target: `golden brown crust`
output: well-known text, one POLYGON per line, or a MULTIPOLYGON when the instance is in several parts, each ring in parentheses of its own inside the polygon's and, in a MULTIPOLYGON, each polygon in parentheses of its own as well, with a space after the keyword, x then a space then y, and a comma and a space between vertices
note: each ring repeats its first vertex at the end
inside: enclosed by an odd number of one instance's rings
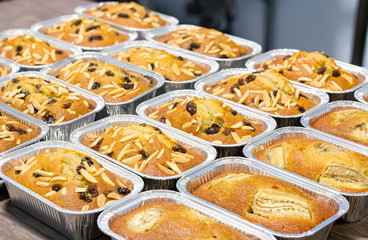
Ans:
POLYGON ((234 229, 230 227, 217 222, 193 209, 183 205, 169 202, 160 202, 158 203, 153 203, 142 206, 127 214, 120 216, 112 222, 110 227, 112 231, 126 238, 139 240, 152 239, 168 239, 172 240, 197 239, 214 239, 231 240, 229 239, 249 240, 249 239, 234 229))
POLYGON ((314 128, 321 131, 359 143, 364 145, 368 145, 368 112, 364 110, 360 109, 347 107, 342 109, 337 109, 320 118, 309 125, 314 128))
POLYGON ((1 64, 0 65, 0 77, 7 75, 7 74, 11 73, 12 69, 8 66, 1 64))
POLYGON ((346 70, 336 65, 334 60, 323 53, 315 52, 308 53, 304 51, 300 51, 289 55, 276 57, 262 63, 255 68, 259 71, 264 71, 268 69, 277 71, 281 73, 290 80, 302 83, 324 90, 335 91, 341 91, 350 89, 359 84, 365 79, 361 74, 346 70))
POLYGON ((175 55, 165 51, 147 47, 133 47, 135 48, 130 48, 125 51, 119 53, 112 57, 116 58, 133 64, 159 73, 163 75, 166 80, 175 81, 186 81, 190 80, 207 73, 209 71, 209 67, 203 64, 198 63, 185 59, 180 56, 175 55))
POLYGON ((344 192, 356 193, 368 191, 368 157, 345 148, 339 147, 323 141, 310 139, 303 137, 290 137, 277 140, 273 144, 262 150, 254 153, 254 157, 260 160, 308 178, 344 192))
POLYGON ((336 211, 322 200, 315 198, 291 184, 276 178, 262 175, 255 175, 240 171, 229 171, 218 176, 194 190, 192 194, 203 199, 211 202, 239 215, 248 221, 260 224, 274 231, 289 234, 296 234, 308 231, 336 213, 336 211))
POLYGON ((169 22, 163 20, 156 14, 150 11, 144 7, 134 2, 125 3, 121 3, 105 4, 105 5, 92 8, 84 12, 85 14, 89 15, 127 27, 147 29, 148 28, 155 28, 167 25, 169 25, 169 22))
POLYGON ((104 132, 96 136, 85 145, 131 167, 138 171, 151 176, 170 176, 179 174, 201 163, 205 160, 204 156, 194 151, 188 147, 179 144, 167 135, 162 132, 159 128, 144 124, 137 124, 124 127, 111 127, 104 132))
POLYGON ((0 40, 0 55, 8 58, 20 64, 25 65, 34 66, 45 65, 57 62, 70 56, 72 53, 70 50, 62 49, 55 47, 51 45, 45 41, 27 34, 17 36, 11 36, 0 40))
POLYGON ((77 86, 99 95, 104 98, 105 101, 109 103, 118 103, 127 101, 147 91, 153 87, 151 78, 142 75, 130 73, 128 71, 122 70, 113 65, 92 60, 85 61, 81 59, 49 73, 51 75, 77 86))
POLYGON ((66 149, 58 149, 54 152, 48 152, 42 153, 31 158, 25 162, 21 161, 18 165, 8 170, 5 174, 9 177, 61 207, 66 209, 78 211, 90 210, 101 207, 111 202, 124 197, 131 192, 132 188, 127 180, 117 176, 99 165, 96 160, 92 159, 86 154, 72 150, 66 149))
POLYGON ((8 105, 26 113, 49 124, 55 124, 69 121, 91 112, 96 106, 95 102, 82 96, 82 95, 71 90, 67 87, 63 86, 58 83, 41 78, 24 76, 15 78, 9 81, 1 88, 0 95, 0 100, 8 105))
POLYGON ((188 97, 185 99, 176 99, 172 102, 159 106, 155 107, 155 110, 148 114, 150 118, 154 119, 201 138, 214 143, 221 144, 233 144, 243 142, 263 132, 264 130, 260 122, 251 121, 239 114, 228 106, 224 104, 219 100, 211 99, 202 99, 194 97, 188 97))
POLYGON ((8 150, 21 144, 37 137, 39 134, 36 129, 28 126, 16 120, 15 119, 0 112, 0 153, 8 150))
POLYGON ((40 30, 42 33, 71 43, 79 46, 96 48, 94 47, 104 47, 113 45, 122 42, 129 40, 129 36, 125 34, 117 32, 117 30, 109 25, 93 19, 89 19, 81 17, 81 18, 71 20, 56 24, 50 27, 46 28, 40 30))
POLYGON ((222 33, 214 29, 209 29, 201 27, 193 27, 188 29, 180 28, 162 36, 157 37, 153 40, 166 43, 173 46, 182 48, 188 50, 211 57, 218 58, 237 58, 252 53, 252 48, 245 46, 241 46, 236 43, 222 33))
POLYGON ((208 85, 205 89, 205 91, 211 94, 228 99, 235 102, 273 114, 285 116, 296 115, 308 110, 317 105, 317 103, 309 99, 306 95, 302 93, 290 83, 287 79, 277 72, 272 71, 268 71, 263 74, 257 73, 238 75, 232 76, 217 82, 208 85))

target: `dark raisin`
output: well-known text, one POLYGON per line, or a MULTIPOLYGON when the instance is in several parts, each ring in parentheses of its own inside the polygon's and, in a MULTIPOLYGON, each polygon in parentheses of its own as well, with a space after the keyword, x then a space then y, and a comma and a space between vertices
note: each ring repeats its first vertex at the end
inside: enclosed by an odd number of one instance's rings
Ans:
POLYGON ((96 68, 90 68, 86 71, 88 72, 92 72, 96 71, 96 68))
POLYGON ((96 29, 97 29, 101 26, 99 25, 94 25, 86 28, 86 32, 96 29))
POLYGON ((80 192, 79 195, 79 199, 84 200, 86 196, 85 192, 80 192))
POLYGON ((153 129, 157 131, 161 134, 162 134, 162 130, 160 128, 153 126, 153 129))
POLYGON ((136 9, 133 7, 132 7, 129 9, 133 12, 136 12, 136 9))
POLYGON ((57 100, 53 98, 49 97, 49 102, 47 103, 52 104, 53 104, 57 102, 57 100))
POLYGON ((278 72, 282 75, 284 74, 283 70, 282 69, 281 71, 278 72))
POLYGON ((85 197, 84 200, 86 203, 91 203, 93 200, 91 198, 87 197, 85 197))
POLYGON ((229 136, 231 133, 232 132, 231 129, 225 129, 224 134, 227 136, 229 136))
POLYGON ((123 195, 127 194, 131 192, 130 189, 129 189, 125 187, 117 187, 116 189, 119 194, 123 195))
POLYGON ((225 55, 221 55, 220 58, 223 59, 229 59, 229 56, 225 55))
POLYGON ((109 10, 106 8, 102 8, 101 11, 105 12, 105 11, 109 10))
POLYGON ((20 45, 19 44, 16 48, 16 52, 19 53, 22 51, 23 47, 20 45))
POLYGON ((143 159, 147 159, 149 157, 148 153, 147 153, 143 150, 139 151, 139 154, 141 154, 143 159))
POLYGON ((354 74, 352 74, 355 79, 358 79, 358 77, 354 74))
POLYGON ((32 176, 32 177, 37 178, 42 176, 38 173, 34 172, 32 176))
POLYGON ((286 60, 290 58, 291 56, 292 55, 287 55, 282 59, 285 60, 286 60))
POLYGON ((334 77, 339 77, 341 74, 339 70, 333 70, 332 75, 334 77))
POLYGON ((140 126, 145 127, 148 125, 145 123, 141 123, 140 126))
POLYGON ((179 144, 176 145, 178 146, 174 146, 173 145, 172 150, 176 152, 186 153, 187 151, 184 147, 179 144))
POLYGON ((74 21, 71 25, 72 26, 77 26, 81 24, 82 20, 78 20, 74 21))
POLYGON ((256 75, 251 74, 249 75, 245 78, 245 80, 248 84, 249 83, 255 80, 256 79, 256 75))
POLYGON ((56 50, 55 53, 59 55, 62 55, 63 53, 63 51, 61 50, 56 50))
POLYGON ((71 107, 71 102, 66 102, 68 103, 64 103, 63 106, 64 109, 67 109, 71 107))
POLYGON ((91 104, 88 104, 88 109, 95 109, 95 106, 91 104))
POLYGON ((290 67, 286 70, 291 71, 293 71, 293 69, 294 68, 290 67))
POLYGON ((178 104, 178 102, 174 102, 172 109, 176 108, 178 104))
POLYGON ((130 62, 130 57, 127 57, 127 61, 130 62))
POLYGON ((317 70, 317 74, 320 74, 321 75, 325 73, 326 69, 327 68, 323 66, 317 70))
POLYGON ((155 68, 155 64, 154 63, 150 63, 151 69, 154 70, 155 68))
POLYGON ((98 66, 98 64, 91 62, 89 63, 89 67, 98 66))
POLYGON ((182 61, 184 61, 184 58, 180 56, 177 56, 176 59, 182 61))
POLYGON ((0 116, 3 116, 1 112, 0 111, 0 116))
POLYGON ((16 131, 16 127, 12 126, 14 125, 8 124, 7 127, 9 131, 16 131))
POLYGON ((127 90, 132 89, 134 88, 134 84, 122 84, 121 86, 125 89, 127 90))
POLYGON ((75 34, 79 34, 80 30, 79 28, 75 30, 75 34))
POLYGON ((322 53, 322 55, 323 55, 328 58, 329 58, 329 55, 325 54, 327 53, 322 53))
POLYGON ((239 78, 238 81, 238 85, 242 85, 240 86, 244 85, 244 79, 243 78, 239 78))
POLYGON ((269 67, 266 63, 263 67, 264 70, 267 70, 269 67))
POLYGON ((111 71, 109 70, 110 71, 106 71, 105 74, 107 76, 112 77, 116 75, 111 71))
POLYGON ((77 166, 76 170, 78 174, 82 174, 80 173, 81 169, 87 169, 83 166, 79 165, 80 166, 77 166))
POLYGON ((231 93, 235 93, 235 88, 239 89, 240 87, 239 86, 235 84, 235 86, 234 84, 231 88, 230 86, 230 91, 231 93))
POLYGON ((92 166, 94 164, 91 158, 89 157, 83 157, 81 160, 81 164, 82 166, 84 162, 87 162, 88 166, 92 166))
POLYGON ((46 124, 50 124, 54 123, 55 120, 53 115, 51 115, 47 113, 44 117, 44 122, 48 123, 46 124))
POLYGON ((106 198, 110 193, 114 192, 111 190, 106 190, 105 189, 104 194, 106 198))
POLYGON ((282 106, 283 106, 283 103, 279 102, 278 101, 277 105, 282 106))
POLYGON ((208 134, 215 134, 219 132, 220 131, 220 127, 215 123, 213 123, 210 127, 205 130, 205 133, 208 134))
POLYGON ((108 155, 106 156, 113 157, 114 153, 115 152, 109 152, 111 153, 107 154, 108 155))
POLYGON ((126 76, 122 78, 123 81, 129 83, 131 82, 131 79, 127 76, 126 76))
POLYGON ((196 43, 193 42, 189 45, 188 50, 193 51, 196 49, 200 48, 200 45, 196 43))
POLYGON ((100 88, 101 84, 98 82, 94 82, 92 86, 92 88, 93 90, 98 89, 100 88))
POLYGON ((42 86, 42 84, 36 84, 35 87, 36 90, 39 90, 42 86))
POLYGON ((15 79, 12 79, 12 83, 15 84, 19 82, 21 80, 17 78, 13 78, 15 79))
POLYGON ((62 190, 62 186, 59 184, 54 184, 51 189, 54 191, 56 191, 56 192, 60 190, 61 188, 62 190))
POLYGON ((242 122, 244 126, 248 126, 253 128, 253 131, 255 131, 255 129, 250 122, 246 122, 244 119, 242 122))
POLYGON ((231 108, 230 113, 235 116, 237 115, 237 111, 232 109, 231 108))
POLYGON ((161 117, 159 120, 160 122, 165 123, 166 123, 166 118, 165 117, 161 117))
POLYGON ((114 31, 114 32, 116 36, 120 36, 120 34, 118 32, 114 31))
POLYGON ((276 97, 278 92, 278 90, 274 90, 273 92, 273 96, 276 97))
POLYGON ((307 99, 309 98, 304 95, 300 93, 299 96, 299 98, 302 97, 306 99, 307 99))
POLYGON ((99 194, 99 192, 96 186, 91 185, 90 184, 87 188, 86 192, 90 194, 91 194, 92 197, 97 197, 99 194))
POLYGON ((149 17, 149 14, 147 13, 143 16, 142 20, 149 17))
POLYGON ((192 73, 196 76, 201 76, 203 74, 199 73, 194 73, 196 72, 192 73))
POLYGON ((297 105, 298 109, 298 111, 300 111, 302 113, 306 111, 304 107, 297 105))
POLYGON ((129 15, 124 13, 120 13, 119 12, 118 17, 123 18, 129 18, 129 15))
POLYGON ((20 174, 21 172, 21 170, 15 170, 15 174, 20 174))
POLYGON ((95 40, 103 40, 103 37, 100 35, 93 35, 95 36, 90 36, 88 39, 89 42, 91 42, 95 40))
POLYGON ((27 134, 27 131, 23 129, 19 128, 17 128, 16 131, 17 132, 21 135, 27 134))
POLYGON ((193 116, 196 112, 197 111, 196 104, 193 102, 188 102, 186 105, 186 110, 193 116))

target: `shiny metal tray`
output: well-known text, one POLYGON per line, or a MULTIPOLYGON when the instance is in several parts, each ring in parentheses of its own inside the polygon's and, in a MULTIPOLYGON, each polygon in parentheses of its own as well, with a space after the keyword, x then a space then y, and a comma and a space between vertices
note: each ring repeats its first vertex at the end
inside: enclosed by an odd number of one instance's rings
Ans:
POLYGON ((216 157, 216 150, 211 146, 207 144, 186 138, 179 133, 179 131, 169 130, 160 126, 161 130, 182 145, 189 146, 192 150, 205 156, 205 161, 202 163, 180 174, 165 177, 151 176, 138 171, 122 163, 99 152, 95 151, 84 145, 86 143, 105 132, 105 131, 111 127, 119 126, 124 127, 133 124, 147 123, 153 126, 157 125, 155 121, 151 120, 147 120, 135 115, 119 115, 121 116, 116 116, 105 118, 76 130, 72 133, 70 139, 75 145, 83 149, 87 149, 99 156, 107 159, 117 165, 135 173, 141 177, 145 182, 145 190, 156 189, 175 189, 176 182, 183 174, 196 169, 208 162, 212 162, 216 157))
MULTIPOLYGON (((276 130, 271 134, 257 141, 251 143, 243 149, 243 154, 248 157, 255 159, 255 161, 260 161, 254 157, 254 154, 262 150, 267 148, 277 141, 283 138, 295 137, 299 137, 305 139, 313 139, 327 142, 331 144, 351 150, 368 156, 368 149, 366 150, 362 149, 359 144, 353 143, 347 144, 343 143, 337 138, 333 136, 311 129, 299 127, 288 127, 282 128, 276 130)), ((343 215, 342 219, 347 222, 354 222, 359 220, 368 214, 368 208, 365 206, 368 206, 368 192, 356 193, 349 193, 340 191, 336 189, 330 188, 329 190, 337 193, 345 197, 349 202, 350 207, 347 213, 343 215)), ((298 176, 306 181, 311 181, 319 185, 319 183, 297 174, 278 168, 281 171, 286 171, 294 176, 298 176)), ((271 166, 276 167, 268 163, 264 162, 263 163, 271 166)))
MULTIPOLYGON (((335 61, 336 64, 346 70, 359 73, 364 76, 364 81, 356 86, 350 89, 342 91, 337 91, 323 90, 310 86, 309 87, 317 90, 326 92, 330 97, 330 101, 334 101, 348 99, 353 99, 354 91, 368 83, 368 70, 364 68, 336 60, 335 61)), ((259 55, 251 59, 246 62, 246 68, 256 71, 256 65, 273 58, 278 56, 287 55, 293 54, 295 52, 300 51, 295 49, 275 49, 259 55)))
MULTIPOLYGON (((41 34, 45 36, 48 36, 48 35, 41 33, 41 30, 55 25, 64 22, 80 18, 80 16, 76 14, 71 14, 73 15, 65 15, 50 19, 45 21, 39 22, 31 26, 32 30, 41 34)), ((80 48, 84 51, 101 51, 107 48, 108 47, 89 47, 77 45, 72 43, 68 42, 49 36, 51 38, 68 43, 80 48)), ((135 32, 121 31, 123 30, 116 29, 116 33, 117 32, 121 34, 126 35, 130 38, 126 41, 131 41, 136 39, 139 35, 135 32)))
POLYGON ((231 227, 250 239, 255 240, 276 240, 271 234, 264 232, 249 224, 239 221, 229 214, 207 205, 196 199, 184 194, 172 191, 164 190, 153 190, 144 192, 137 195, 132 198, 104 211, 97 220, 99 229, 115 240, 123 240, 127 239, 117 234, 110 229, 111 223, 120 216, 127 214, 142 206, 153 203, 162 202, 169 202, 183 205, 191 208, 211 218, 220 223, 231 227))
MULTIPOLYGON (((203 93, 198 91, 192 90, 178 90, 164 94, 142 103, 137 107, 137 113, 145 119, 153 121, 148 116, 154 109, 155 107, 174 101, 175 98, 181 98, 185 99, 187 97, 194 96, 198 98, 202 98, 206 97, 203 93)), ((223 100, 222 102, 231 107, 244 117, 246 117, 252 121, 260 122, 265 131, 256 136, 250 139, 257 139, 270 133, 276 128, 276 121, 272 118, 266 115, 253 111, 253 109, 249 109, 241 108, 231 101, 227 101, 223 100)), ((193 136, 190 134, 167 125, 158 121, 154 120, 157 126, 164 127, 171 130, 180 132, 188 138, 193 138, 211 145, 215 147, 217 151, 219 157, 235 155, 239 155, 243 146, 247 144, 250 140, 245 141, 240 143, 232 144, 218 144, 207 141, 198 137, 193 136)), ((213 98, 211 95, 207 98, 213 98)))
POLYGON ((11 200, 13 204, 27 212, 34 217, 58 231, 69 238, 78 239, 90 239, 98 237, 102 233, 98 230, 96 221, 100 212, 119 203, 123 200, 130 199, 140 192, 143 188, 143 182, 141 178, 128 171, 118 167, 106 160, 94 154, 79 148, 68 142, 58 141, 51 141, 38 143, 0 157, 0 175, 6 182, 6 186, 11 200), (31 157, 42 153, 47 150, 54 151, 59 148, 72 149, 89 154, 108 170, 126 179, 129 184, 133 189, 129 195, 115 202, 110 205, 106 205, 100 208, 84 211, 73 211, 62 208, 7 176, 3 173, 16 164, 18 164, 18 160, 25 160, 31 157))
POLYGON ((96 108, 92 111, 86 114, 74 119, 70 121, 57 124, 48 124, 49 128, 49 133, 45 136, 45 140, 68 140, 70 134, 73 130, 82 126, 88 123, 93 122, 96 114, 97 113, 102 110, 105 105, 105 101, 99 96, 91 93, 83 89, 75 87, 74 85, 67 83, 56 78, 50 76, 43 73, 35 72, 18 72, 20 73, 11 74, 4 77, 0 79, 0 86, 4 86, 6 82, 7 82, 17 77, 22 77, 26 76, 43 78, 47 80, 56 82, 61 85, 66 86, 70 89, 76 92, 81 93, 83 97, 92 100, 96 103, 96 108))
POLYGON ((368 104, 368 101, 363 97, 368 97, 368 85, 366 85, 361 88, 355 91, 354 95, 355 99, 356 99, 360 102, 366 104, 368 104))
MULTIPOLYGON (((286 116, 282 116, 261 111, 257 109, 253 108, 235 102, 233 103, 239 106, 239 107, 243 107, 248 109, 252 109, 260 113, 266 114, 274 118, 277 122, 277 126, 280 127, 286 126, 299 125, 301 117, 318 107, 325 105, 329 100, 328 95, 322 91, 313 89, 309 87, 302 84, 294 83, 293 81, 293 85, 300 90, 300 92, 307 96, 310 99, 318 104, 318 105, 302 113, 296 115, 286 116)), ((203 92, 206 95, 210 95, 216 98, 223 100, 229 100, 208 93, 204 90, 208 87, 207 86, 213 83, 218 82, 225 79, 235 75, 241 74, 248 74, 254 72, 248 69, 240 68, 234 68, 232 69, 226 69, 211 75, 196 82, 195 86, 196 90, 203 92)))
MULTIPOLYGON (((7 58, 3 57, 0 56, 0 64, 5 65, 3 66, 7 66, 11 68, 11 72, 9 74, 15 73, 19 71, 20 69, 20 68, 19 64, 7 58)), ((1 77, 3 77, 7 76, 5 75, 3 76, 1 77)))
POLYGON ((211 206, 218 208, 231 214, 241 221, 247 222, 238 215, 192 195, 191 192, 195 189, 219 175, 225 172, 237 170, 255 174, 271 176, 282 180, 292 184, 310 195, 326 202, 336 210, 336 214, 321 223, 311 230, 298 234, 285 234, 273 231, 265 227, 258 224, 254 224, 277 237, 279 239, 317 240, 326 239, 334 222, 347 212, 349 205, 348 201, 343 197, 329 190, 328 188, 310 181, 305 181, 301 178, 298 178, 287 172, 271 166, 262 162, 253 160, 248 158, 238 157, 227 157, 216 160, 213 164, 208 164, 195 172, 192 172, 188 175, 182 177, 177 183, 177 187, 180 192, 187 194, 206 203, 211 206))
MULTIPOLYGON (((241 46, 251 47, 252 51, 251 53, 237 58, 231 58, 227 59, 211 57, 207 56, 187 50, 183 49, 183 50, 191 53, 203 58, 206 58, 217 61, 220 65, 220 69, 228 68, 243 67, 247 59, 258 54, 262 51, 262 47, 258 43, 231 35, 225 34, 228 38, 241 46)), ((194 25, 180 24, 182 25, 171 26, 167 26, 149 31, 144 36, 145 39, 151 41, 160 43, 168 47, 168 44, 162 43, 153 39, 156 37, 162 36, 178 29, 181 28, 187 29, 195 27, 197 28, 199 27, 194 25)))
POLYGON ((61 61, 51 65, 41 70, 42 73, 49 74, 58 69, 63 67, 72 62, 82 59, 85 61, 94 60, 105 64, 109 64, 136 76, 147 76, 151 78, 153 87, 147 91, 127 101, 119 103, 110 103, 106 102, 106 109, 100 113, 98 113, 98 118, 102 118, 108 116, 123 114, 130 114, 135 113, 135 110, 139 103, 152 98, 156 96, 156 92, 164 85, 164 80, 163 76, 154 72, 143 69, 130 64, 119 61, 111 57, 105 56, 98 53, 90 52, 88 53, 84 53, 67 58, 61 61))
POLYGON ((112 57, 114 55, 127 50, 131 48, 138 47, 147 47, 155 49, 162 50, 175 55, 183 57, 183 58, 199 64, 207 65, 209 69, 209 72, 191 80, 183 81, 175 81, 165 80, 165 84, 162 92, 167 92, 175 90, 188 89, 193 89, 195 83, 201 79, 206 77, 219 70, 219 64, 215 61, 207 59, 194 55, 189 52, 176 48, 166 45, 163 46, 162 44, 156 42, 142 41, 133 41, 119 44, 110 47, 101 53, 112 57))

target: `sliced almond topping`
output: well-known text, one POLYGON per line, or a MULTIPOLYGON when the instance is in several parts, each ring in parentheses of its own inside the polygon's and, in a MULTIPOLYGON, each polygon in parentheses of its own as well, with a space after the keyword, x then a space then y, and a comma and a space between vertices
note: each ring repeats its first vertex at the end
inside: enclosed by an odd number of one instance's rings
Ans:
POLYGON ((106 197, 105 198, 104 194, 100 194, 97 198, 97 206, 99 207, 103 207, 105 205, 106 197))
POLYGON ((107 195, 107 198, 114 199, 118 200, 118 199, 122 198, 116 193, 111 193, 107 195))
POLYGON ((177 63, 175 63, 172 65, 172 69, 174 73, 178 76, 180 76, 180 71, 178 66, 177 63))
POLYGON ((51 180, 51 182, 56 181, 67 181, 67 177, 63 176, 55 176, 57 177, 53 177, 51 180))
POLYGON ((247 98, 248 97, 250 92, 249 91, 248 89, 245 93, 238 102, 238 103, 242 104, 247 98))
POLYGON ((238 143, 242 142, 241 141, 241 139, 236 132, 231 132, 231 134, 234 140, 238 143))
POLYGON ((101 175, 103 180, 108 184, 114 187, 115 187, 115 185, 109 178, 105 173, 104 171, 101 175))
POLYGON ((192 126, 192 122, 187 122, 182 125, 183 130, 184 128, 188 128, 188 127, 192 126))
POLYGON ((86 190, 86 188, 75 188, 75 192, 79 193, 80 192, 85 192, 86 190))
POLYGON ((57 124, 61 123, 65 120, 65 116, 62 116, 60 119, 55 122, 55 124, 57 124))
POLYGON ((38 181, 37 183, 36 181, 36 185, 41 187, 45 187, 49 186, 49 183, 47 182, 42 182, 38 181))
POLYGON ((313 72, 309 65, 305 64, 301 64, 304 69, 310 74, 313 74, 313 72))
POLYGON ((171 160, 176 163, 185 163, 191 161, 189 160, 191 159, 182 157, 180 158, 172 158, 171 160))
POLYGON ((45 171, 39 169, 38 168, 35 172, 43 176, 50 177, 54 176, 54 173, 45 171))
POLYGON ((343 76, 341 77, 348 81, 352 86, 353 82, 353 78, 350 76, 344 73, 345 74, 340 75, 343 76))
POLYGON ((105 168, 100 168, 100 169, 96 171, 93 175, 94 176, 98 176, 105 171, 105 168))
POLYGON ((195 158, 191 155, 178 152, 174 152, 176 153, 172 153, 171 156, 174 157, 183 157, 193 159, 195 158))
POLYGON ((121 161, 124 156, 125 155, 127 150, 131 147, 131 144, 127 144, 127 146, 126 144, 120 152, 117 158, 118 161, 121 161))
POLYGON ((298 77, 298 81, 312 82, 311 81, 313 80, 311 78, 307 77, 298 77))
POLYGON ((127 186, 118 179, 116 179, 117 184, 121 187, 126 187, 127 189, 127 186))
POLYGON ((162 157, 165 151, 165 149, 162 149, 157 156, 158 159, 162 157))
POLYGON ((130 135, 129 135, 120 139, 120 142, 124 142, 127 141, 132 140, 138 137, 136 134, 132 134, 130 135))
POLYGON ((53 196, 52 195, 56 194, 56 191, 51 191, 47 193, 46 192, 45 197, 53 196))
POLYGON ((212 143, 219 144, 223 144, 222 141, 218 140, 214 140, 216 141, 212 141, 212 143))
POLYGON ((243 126, 243 122, 241 121, 231 126, 230 128, 236 129, 237 128, 241 128, 243 126))
POLYGON ((175 175, 175 172, 161 165, 160 163, 156 163, 159 169, 166 173, 166 174, 171 175, 175 175))
POLYGON ((171 169, 180 174, 181 173, 183 173, 181 171, 175 162, 172 162, 166 161, 166 163, 171 169))
POLYGON ((88 181, 92 183, 98 183, 98 181, 85 170, 83 169, 81 169, 80 172, 83 177, 88 181))
POLYGON ((142 159, 142 155, 140 154, 136 154, 138 155, 133 156, 122 161, 124 163, 129 165, 137 163, 138 161, 142 159))
POLYGON ((90 206, 89 208, 89 205, 84 205, 81 210, 81 211, 85 211, 89 210, 90 206))
POLYGON ((233 94, 223 94, 222 97, 227 99, 231 99, 235 97, 234 96, 233 94))

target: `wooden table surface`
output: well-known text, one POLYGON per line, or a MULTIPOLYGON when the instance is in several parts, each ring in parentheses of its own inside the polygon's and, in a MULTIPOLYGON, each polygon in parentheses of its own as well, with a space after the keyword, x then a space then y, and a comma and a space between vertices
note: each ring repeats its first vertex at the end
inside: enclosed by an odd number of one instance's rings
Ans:
MULTIPOLYGON (((86 0, 0 0, 0 31, 12 28, 28 28, 34 23, 62 15, 73 13, 76 6, 87 4, 93 2, 86 0)), ((14 240, 23 239, 21 240, 30 239, 34 240, 39 239, 66 239, 57 232, 28 214, 11 204, 7 193, 4 188, 0 193, 0 239, 10 239, 14 240)), ((368 239, 368 216, 363 219, 355 223, 344 223, 339 221, 334 224, 330 234, 327 240, 359 240, 368 239)), ((98 239, 109 239, 106 235, 98 239)))

